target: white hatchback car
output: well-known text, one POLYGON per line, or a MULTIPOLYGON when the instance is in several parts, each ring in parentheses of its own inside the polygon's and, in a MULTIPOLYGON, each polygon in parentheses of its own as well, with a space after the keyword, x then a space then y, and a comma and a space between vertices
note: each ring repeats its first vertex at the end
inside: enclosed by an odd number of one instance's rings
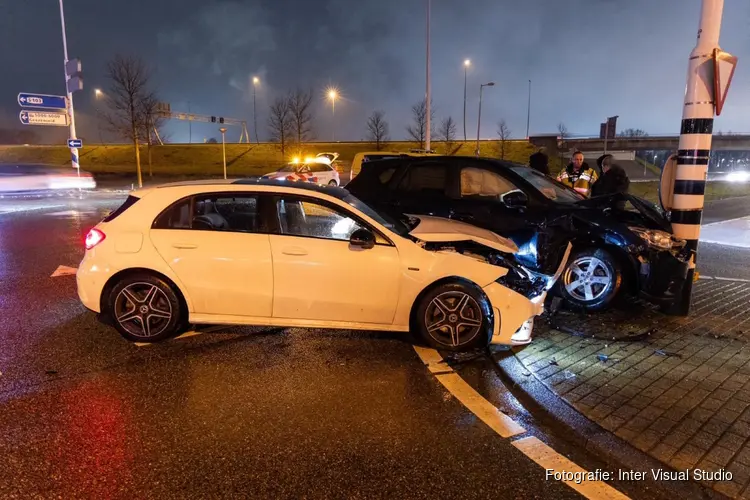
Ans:
POLYGON ((192 324, 258 325, 418 332, 432 346, 456 351, 490 344, 522 344, 530 341, 533 318, 542 312, 545 295, 558 277, 533 276, 515 262, 516 245, 492 232, 459 222, 422 216, 405 223, 387 219, 341 188, 325 187, 307 183, 247 179, 176 183, 132 192, 123 205, 87 233, 85 254, 77 273, 78 295, 83 304, 113 326, 129 341, 154 342, 176 335, 192 324))
POLYGON ((338 156, 336 153, 321 153, 313 158, 307 158, 302 161, 295 161, 283 167, 277 171, 265 174, 262 178, 267 179, 298 181, 305 181, 323 185, 338 186, 341 184, 340 176, 333 163, 338 156))

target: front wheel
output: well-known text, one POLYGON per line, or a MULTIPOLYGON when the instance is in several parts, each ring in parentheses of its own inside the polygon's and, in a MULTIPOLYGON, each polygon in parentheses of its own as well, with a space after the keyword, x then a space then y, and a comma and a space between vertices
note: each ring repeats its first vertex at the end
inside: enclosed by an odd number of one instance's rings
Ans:
POLYGON ((574 254, 566 268, 560 281, 560 291, 563 298, 572 305, 590 310, 601 310, 609 306, 619 293, 623 281, 621 266, 614 256, 605 250, 592 248, 580 251, 574 254))
POLYGON ((109 313, 115 327, 123 337, 130 341, 137 342, 158 342, 179 334, 185 325, 184 316, 180 300, 170 285, 155 276, 147 274, 126 276, 112 288, 108 301, 109 313))
POLYGON ((488 346, 492 337, 493 319, 490 304, 483 292, 472 284, 456 281, 436 286, 423 296, 416 312, 416 323, 422 338, 433 348, 450 351, 464 351, 488 346))

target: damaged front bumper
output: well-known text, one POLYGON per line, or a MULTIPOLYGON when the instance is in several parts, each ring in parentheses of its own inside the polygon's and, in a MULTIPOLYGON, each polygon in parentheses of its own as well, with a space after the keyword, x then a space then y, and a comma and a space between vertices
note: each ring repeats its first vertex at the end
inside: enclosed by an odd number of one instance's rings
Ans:
POLYGON ((638 282, 640 294, 650 301, 659 305, 670 305, 679 297, 686 280, 689 268, 690 251, 686 249, 674 250, 670 251, 650 249, 647 253, 638 256, 639 266, 638 282))
POLYGON ((567 264, 572 248, 570 242, 554 276, 548 276, 531 273, 525 279, 518 276, 514 278, 510 272, 484 289, 492 305, 495 319, 491 344, 504 345, 524 345, 531 342, 535 317, 541 315, 544 311, 544 305, 548 292, 554 285, 561 275, 567 264))

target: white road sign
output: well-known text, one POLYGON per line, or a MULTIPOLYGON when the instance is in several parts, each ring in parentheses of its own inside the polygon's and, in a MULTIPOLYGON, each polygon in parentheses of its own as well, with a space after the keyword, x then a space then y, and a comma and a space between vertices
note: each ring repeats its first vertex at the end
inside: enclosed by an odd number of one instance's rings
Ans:
POLYGON ((24 110, 19 113, 19 118, 22 124, 27 125, 61 126, 69 126, 68 114, 64 112, 60 113, 56 112, 36 111, 24 110))

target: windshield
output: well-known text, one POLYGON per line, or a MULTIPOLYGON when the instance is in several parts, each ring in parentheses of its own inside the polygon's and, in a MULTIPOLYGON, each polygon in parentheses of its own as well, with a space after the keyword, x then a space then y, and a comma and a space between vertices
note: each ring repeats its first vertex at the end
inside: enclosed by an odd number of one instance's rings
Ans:
POLYGON ((525 180, 530 183, 547 198, 558 203, 575 203, 584 199, 584 197, 573 190, 542 174, 528 167, 512 167, 511 169, 525 180))
POLYGON ((400 236, 407 237, 410 231, 410 229, 403 223, 390 217, 386 214, 378 212, 351 194, 348 194, 342 199, 347 203, 390 230, 400 236))

